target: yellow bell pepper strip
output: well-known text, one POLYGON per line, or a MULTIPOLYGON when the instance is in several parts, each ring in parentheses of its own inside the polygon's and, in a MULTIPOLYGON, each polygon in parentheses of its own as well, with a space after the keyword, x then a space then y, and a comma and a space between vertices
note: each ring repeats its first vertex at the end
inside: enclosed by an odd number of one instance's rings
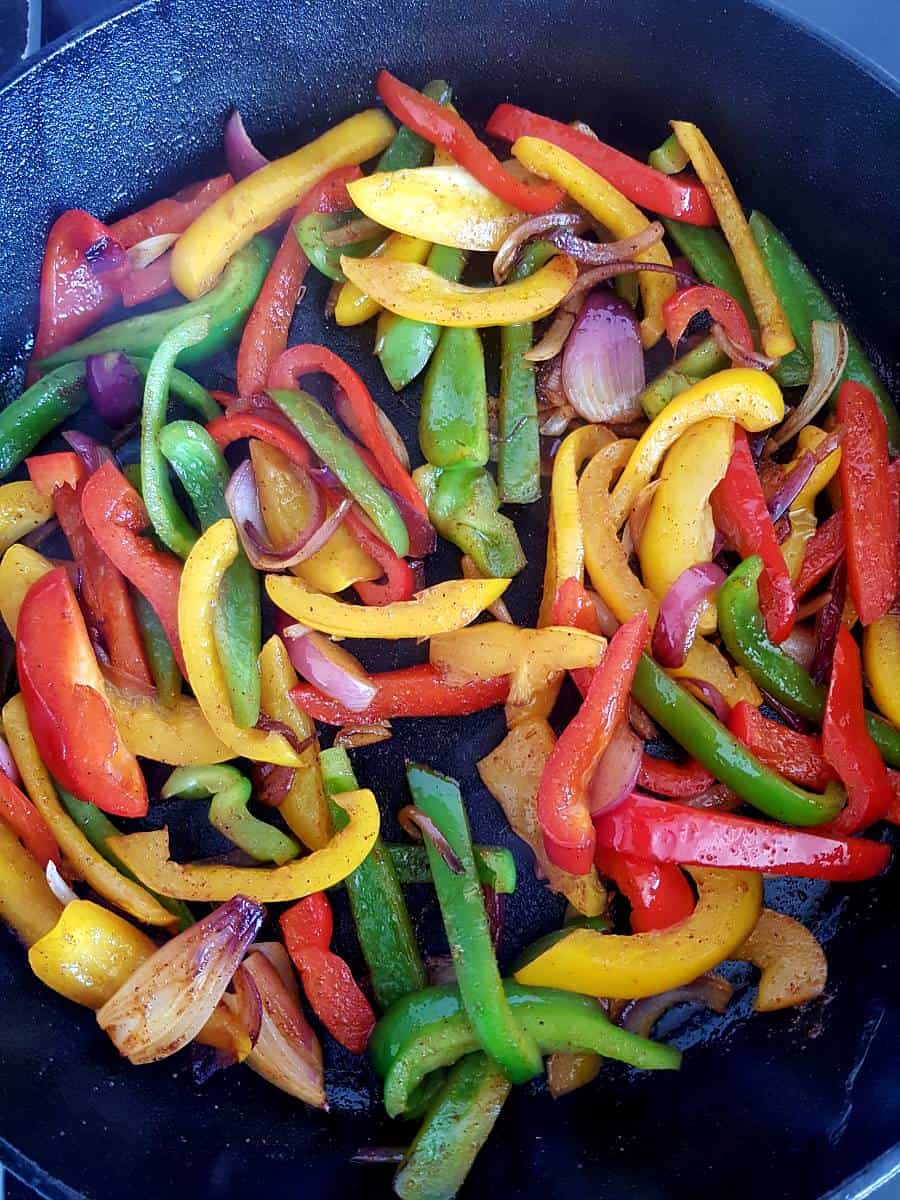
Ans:
POLYGON ((110 847, 141 880, 162 894, 181 899, 212 902, 225 901, 240 893, 261 903, 289 902, 336 885, 360 865, 372 848, 378 835, 380 823, 378 805, 372 792, 366 789, 339 794, 335 802, 348 813, 349 823, 333 836, 324 848, 279 867, 242 867, 204 862, 181 864, 170 859, 168 828, 110 838, 110 847))
POLYGON ((2 712, 3 728, 27 792, 41 814, 70 864, 91 887, 108 901, 145 924, 167 927, 177 924, 177 917, 167 910, 140 885, 124 877, 97 852, 62 806, 53 783, 40 758, 29 728, 23 698, 18 694, 6 703, 2 712))
POLYGON ((627 935, 608 934, 585 928, 572 929, 514 973, 517 981, 527 986, 543 986, 613 999, 628 999, 655 995, 690 982, 731 956, 756 926, 762 906, 762 879, 756 873, 693 867, 688 870, 698 889, 698 900, 692 916, 666 930, 627 935))
POLYGON ((509 703, 522 704, 537 690, 546 685, 552 673, 598 666, 607 643, 603 638, 579 629, 552 625, 539 629, 524 628, 498 621, 490 621, 453 632, 434 636, 430 642, 430 661, 450 683, 460 683, 472 678, 490 679, 498 676, 511 675, 509 703))
POLYGON ((369 217, 389 229, 434 243, 465 250, 496 251, 511 232, 526 219, 526 214, 497 197, 463 168, 455 165, 436 165, 365 176, 349 184, 347 190, 356 206, 369 217))
MULTIPOLYGON (((527 169, 560 185, 576 203, 586 210, 618 239, 630 238, 645 229, 650 223, 641 211, 609 182, 566 150, 538 138, 522 137, 513 144, 512 153, 527 169)), ((645 349, 654 346, 666 330, 662 310, 665 301, 676 291, 675 276, 659 272, 642 272, 638 276, 644 314, 641 324, 641 338, 645 349)), ((638 256, 636 260, 671 267, 671 258, 663 244, 659 242, 638 256)))
POLYGON ((156 949, 155 944, 140 930, 117 914, 89 900, 77 899, 66 905, 54 927, 29 949, 28 960, 32 971, 44 984, 68 999, 96 1010, 100 1008, 156 949))
MULTIPOLYGON (((728 470, 734 442, 733 422, 720 418, 711 418, 687 429, 667 453, 659 475, 660 481, 654 493, 637 550, 644 583, 661 602, 685 568, 711 560, 715 539, 715 530, 709 496, 728 470)), ((715 604, 707 601, 698 628, 700 633, 710 633, 716 628, 715 604)))
POLYGON ((445 279, 426 266, 377 258, 353 259, 343 255, 341 265, 347 278, 386 309, 398 315, 443 326, 480 328, 529 322, 549 314, 557 307, 575 282, 578 272, 576 262, 565 254, 558 254, 530 277, 492 288, 471 287, 445 279))
POLYGON ((784 414, 783 397, 777 383, 761 371, 744 368, 734 368, 720 372, 698 382, 677 397, 655 418, 638 443, 611 496, 610 507, 616 529, 620 528, 629 514, 640 491, 651 479, 669 448, 691 426, 714 417, 730 418, 749 432, 759 432, 780 422, 784 414))
MULTIPOLYGON (((337 324, 342 327, 357 326, 376 316, 382 310, 380 305, 351 282, 346 282, 341 286, 335 306, 334 317, 337 324)), ((421 238, 393 232, 369 257, 422 264, 427 259, 431 249, 431 243, 421 238)))
POLYGON ((877 706, 887 719, 900 728, 900 646, 900 616, 888 614, 865 627, 863 631, 863 658, 870 692, 877 706))
POLYGON ((295 768, 301 765, 299 757, 284 735, 253 728, 241 728, 234 721, 216 641, 215 631, 219 592, 225 573, 238 556, 239 545, 236 531, 232 520, 223 519, 210 526, 196 542, 184 565, 178 600, 179 634, 189 681, 199 705, 214 732, 232 751, 233 755, 295 768))
POLYGON ((310 628, 337 638, 421 639, 463 628, 498 599, 511 582, 506 578, 450 580, 418 592, 411 601, 397 601, 375 608, 350 604, 315 592, 299 579, 269 574, 266 578, 266 591, 272 602, 299 622, 310 628))
POLYGON ((31 946, 53 928, 63 907, 50 890, 44 872, 35 859, 26 851, 8 825, 0 819, 0 921, 8 925, 25 946, 31 946))
MULTIPOLYGON (((281 450, 253 438, 250 442, 250 453, 266 530, 277 550, 295 543, 306 524, 308 499, 304 490, 298 487, 295 473, 289 461, 281 450)), ((383 569, 361 549, 346 525, 342 522, 321 549, 291 569, 291 573, 301 578, 314 590, 329 594, 340 592, 359 581, 375 580, 381 577, 383 569)))
POLYGON ((350 117, 294 152, 270 163, 243 179, 211 204, 178 239, 172 251, 171 271, 174 284, 187 299, 194 300, 209 291, 230 259, 257 234, 268 228, 280 215, 296 206, 303 194, 338 167, 362 163, 385 149, 394 134, 393 123, 379 110, 367 110, 350 117))
MULTIPOLYGON (((796 582, 805 556, 807 544, 817 529, 815 503, 818 495, 825 490, 836 474, 841 461, 841 448, 838 447, 817 464, 807 482, 798 494, 789 510, 791 532, 780 547, 792 581, 796 582)), ((801 430, 797 437, 797 454, 784 470, 788 471, 797 466, 805 451, 814 451, 829 435, 824 430, 810 424, 801 430)))
POLYGON ((762 971, 753 1009, 766 1012, 797 1006, 816 998, 823 992, 827 979, 827 959, 819 943, 810 931, 799 922, 779 912, 764 907, 754 929, 733 956, 737 960, 750 962, 762 971))
POLYGON ((41 494, 30 481, 19 481, 0 486, 0 553, 4 553, 9 547, 53 517, 54 513, 52 499, 41 494))
POLYGON ((16 543, 8 548, 0 561, 0 612, 11 636, 15 640, 19 612, 30 585, 54 568, 53 564, 41 554, 26 546, 16 543))
MULTIPOLYGON (((609 490, 613 476, 630 458, 635 442, 622 439, 598 451, 585 470, 579 484, 579 499, 585 539, 585 560, 592 585, 619 621, 624 622, 641 610, 646 612, 651 625, 656 621, 660 603, 632 571, 625 551, 613 527, 610 515, 609 490)), ((742 699, 758 707, 761 701, 760 691, 744 671, 734 672, 718 649, 699 636, 694 642, 682 667, 671 670, 671 675, 703 680, 713 685, 732 707, 742 699)))
POLYGON ((318 747, 314 722, 291 700, 290 692, 299 682, 283 641, 274 635, 263 646, 259 659, 262 708, 266 715, 286 725, 305 748, 300 755, 301 766, 295 770, 286 794, 277 809, 290 828, 310 850, 322 850, 331 836, 332 828, 319 765, 318 747))
POLYGON ((607 904, 606 893, 594 869, 583 875, 574 875, 554 865, 547 856, 537 818, 537 795, 543 768, 556 742, 553 730, 545 719, 538 717, 525 720, 512 727, 502 742, 477 764, 480 777, 488 790, 501 807, 515 834, 527 844, 534 854, 537 867, 552 891, 563 895, 576 910, 584 916, 595 917, 605 913, 607 904))
POLYGON ((759 324, 762 348, 766 356, 783 357, 795 349, 796 345, 788 320, 728 175, 704 134, 692 122, 670 121, 673 131, 706 189, 726 239, 733 253, 759 324))

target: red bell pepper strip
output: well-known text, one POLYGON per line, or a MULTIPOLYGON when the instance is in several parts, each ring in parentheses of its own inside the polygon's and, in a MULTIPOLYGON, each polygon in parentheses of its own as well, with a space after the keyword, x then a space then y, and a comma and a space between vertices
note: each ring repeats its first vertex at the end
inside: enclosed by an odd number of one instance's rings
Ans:
POLYGON ((54 777, 78 798, 95 804, 105 811, 128 817, 144 816, 148 807, 147 788, 136 758, 127 748, 117 728, 113 712, 105 696, 103 680, 75 594, 64 568, 56 568, 31 585, 22 604, 17 625, 16 652, 17 671, 31 732, 41 757, 54 777))
POLYGON ((380 425, 375 407, 365 383, 351 367, 327 347, 311 344, 293 346, 280 355, 270 370, 267 384, 269 388, 295 389, 299 378, 309 373, 326 373, 343 389, 354 415, 361 442, 375 457, 389 486, 418 511, 427 516, 424 500, 409 474, 397 458, 380 425))
MULTIPOLYGON (((599 633, 599 624, 595 606, 586 588, 577 578, 569 577, 558 588, 552 604, 550 624, 575 627, 595 634, 599 633)), ((569 672, 582 696, 586 695, 593 673, 593 668, 582 668, 569 672)))
POLYGON ((122 276, 120 285, 122 302, 125 307, 133 307, 165 294, 174 287, 171 275, 171 252, 167 252, 146 267, 139 269, 131 269, 122 276))
POLYGON ((353 1053, 362 1053, 367 1047, 376 1019, 371 1006, 354 979, 346 962, 329 949, 333 930, 331 906, 325 894, 319 891, 305 897, 282 914, 279 921, 288 952, 301 977, 303 988, 313 1010, 336 1040, 353 1053))
POLYGON ((655 213, 691 224, 712 226, 717 224, 717 219, 705 188, 697 181, 681 175, 668 176, 575 128, 508 103, 501 103, 494 111, 486 127, 487 134, 512 142, 523 136, 540 138, 567 151, 606 179, 632 202, 655 213))
POLYGON ((75 561, 80 566, 82 574, 81 594, 89 616, 101 635, 109 656, 110 664, 127 675, 149 686, 154 684, 126 580, 99 545, 88 529, 82 513, 81 500, 88 477, 87 469, 76 454, 62 453, 25 460, 36 489, 52 498, 56 515, 75 561), (44 458, 52 459, 61 471, 54 481, 44 458))
POLYGON ((529 213, 543 213, 559 204, 565 195, 560 188, 548 182, 532 183, 513 176, 458 114, 403 83, 387 71, 383 70, 379 73, 376 86, 380 97, 392 115, 424 139, 444 150, 484 186, 508 204, 529 213))
POLYGON ((81 499, 83 516, 91 533, 116 567, 147 600, 156 613, 168 638, 182 674, 187 675, 178 634, 177 608, 182 566, 181 561, 167 551, 159 550, 143 532, 149 528, 150 522, 141 497, 113 463, 105 463, 87 481, 81 499))
POLYGON ((277 410, 252 407, 242 410, 231 409, 227 414, 216 418, 206 425, 207 431, 222 451, 235 441, 246 438, 255 438, 277 448, 296 466, 307 467, 311 460, 309 448, 277 410))
POLYGON ((372 675, 367 678, 378 689, 369 707, 361 711, 348 709, 313 686, 299 683, 291 691, 291 698, 296 705, 316 721, 333 725, 359 724, 401 717, 426 717, 431 716, 454 717, 472 714, 505 702, 509 688, 509 678, 505 676, 484 680, 474 679, 458 684, 449 684, 435 667, 427 663, 372 675))
POLYGON ((358 166, 345 166, 329 174, 303 197, 290 219, 287 230, 245 326, 237 356, 237 383, 239 395, 247 397, 263 390, 272 364, 286 348, 290 325, 300 296, 302 283, 309 264, 294 232, 294 224, 313 211, 330 212, 352 206, 345 184, 361 176, 358 166))
POLYGON ((102 270, 99 261, 96 267, 90 261, 93 254, 108 253, 111 244, 118 244, 120 256, 124 260, 121 244, 109 228, 85 211, 75 209, 64 212, 54 223, 48 235, 41 273, 38 328, 34 344, 33 361, 39 360, 80 339, 118 300, 121 263, 109 262, 110 270, 102 270))
POLYGON ((649 861, 752 870, 766 874, 846 881, 866 880, 880 873, 889 859, 890 847, 876 842, 799 830, 724 813, 698 809, 634 793, 616 807, 595 817, 597 844, 649 861))
POLYGON ((795 783, 816 792, 823 792, 829 783, 837 779, 837 775, 824 757, 821 738, 815 735, 798 732, 764 716, 761 712, 747 701, 741 701, 732 708, 728 723, 728 729, 766 765, 795 783))
POLYGON ((683 873, 676 866, 645 861, 620 853, 598 844, 595 851, 595 865, 602 875, 612 880, 631 905, 630 921, 632 932, 641 933, 666 929, 690 916, 695 908, 694 895, 683 873))
POLYGON ((538 789, 537 812, 547 854, 555 865, 574 874, 582 875, 589 872, 593 864, 595 840, 587 799, 587 790, 592 772, 615 730, 627 717, 627 708, 633 676, 641 654, 649 639, 649 630, 645 613, 639 613, 621 626, 609 643, 579 711, 560 736, 545 764, 538 789))
POLYGON ((28 851, 44 869, 51 860, 58 865, 61 861, 58 846, 49 828, 40 813, 18 787, 0 770, 0 819, 6 822, 28 851))
POLYGON ((837 511, 830 516, 819 526, 807 544, 804 556, 794 587, 796 599, 801 599, 831 572, 844 553, 846 544, 843 511, 837 511))
MULTIPOLYGON (((352 505, 345 519, 346 527, 363 551, 384 569, 384 581, 357 581, 353 586, 364 605, 377 606, 411 599, 415 589, 415 574, 410 564, 402 558, 376 534, 356 505, 352 505)), ((341 496, 328 488, 321 489, 334 508, 341 502, 341 496)))
POLYGON ((663 317, 669 342, 675 349, 693 318, 701 312, 708 312, 713 321, 721 326, 731 341, 739 348, 749 354, 755 351, 752 332, 744 312, 733 297, 719 288, 708 285, 694 285, 677 291, 664 302, 663 317))
POLYGON ((691 759, 684 762, 677 762, 652 756, 644 752, 637 780, 640 786, 658 794, 673 798, 690 798, 699 795, 708 789, 715 781, 715 776, 699 763, 691 759))
POLYGON ((866 387, 854 381, 845 381, 838 392, 837 419, 846 428, 839 469, 846 538, 846 559, 850 594, 862 625, 870 624, 886 613, 892 605, 897 587, 897 551, 898 517, 896 499, 889 474, 890 465, 886 423, 874 396, 866 387))
POLYGON ((743 559, 757 554, 763 559, 764 569, 759 581, 760 603, 769 636, 777 645, 789 635, 794 625, 796 608, 792 583, 767 506, 746 434, 742 427, 736 425, 733 452, 726 475, 711 494, 713 516, 716 526, 743 559))
POLYGON ((847 788, 847 805, 828 826, 829 830, 848 835, 863 830, 886 815, 893 801, 893 791, 883 760, 866 727, 864 707, 861 658, 857 645, 848 629, 842 625, 837 637, 822 727, 822 744, 824 756, 847 788))
POLYGON ((111 224, 108 231, 123 247, 129 248, 151 237, 167 234, 181 234, 195 221, 198 216, 234 184, 233 178, 229 173, 188 186, 171 196, 160 200, 111 224))

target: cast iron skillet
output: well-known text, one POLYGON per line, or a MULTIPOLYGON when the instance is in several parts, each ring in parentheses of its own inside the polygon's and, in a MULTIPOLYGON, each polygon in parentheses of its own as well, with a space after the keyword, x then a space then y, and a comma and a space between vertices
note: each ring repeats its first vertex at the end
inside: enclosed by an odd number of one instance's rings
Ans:
MULTIPOLYGON (((382 64, 415 83, 439 75, 451 79, 467 114, 481 120, 494 102, 507 97, 564 119, 581 117, 611 141, 643 153, 662 138, 668 117, 696 118, 722 151, 745 202, 763 207, 832 286, 852 324, 871 347, 898 345, 900 209, 900 94, 894 84, 803 29, 753 5, 702 0, 557 0, 495 0, 490 4, 303 0, 149 0, 49 51, 0 94, 0 401, 17 394, 34 318, 35 287, 45 231, 60 209, 77 206, 111 217, 220 167, 223 116, 236 103, 265 150, 278 153, 372 100, 371 79, 382 64)), ((516 1090, 467 1187, 467 1195, 589 1196, 598 1200, 689 1200, 716 1195, 813 1200, 862 1171, 845 1196, 900 1165, 900 975, 894 970, 900 871, 876 882, 826 893, 814 885, 783 885, 769 893, 779 907, 805 917, 828 943, 831 977, 826 998, 806 1011, 745 1020, 753 991, 745 992, 727 1020, 677 1017, 672 1026, 679 1045, 692 1046, 680 1074, 642 1077, 610 1072, 591 1088, 555 1104, 538 1084, 516 1090)), ((332 1113, 312 1113, 244 1070, 234 1069, 197 1088, 182 1058, 135 1070, 122 1061, 88 1014, 48 992, 31 976, 20 948, 0 930, 0 1157, 47 1196, 137 1200, 165 1195, 388 1195, 389 1175, 348 1162, 358 1146, 405 1141, 403 1127, 388 1125, 366 1069, 331 1052, 327 1071, 332 1113)), ((458 722, 398 723, 395 740, 359 754, 359 773, 394 812, 403 800, 397 780, 404 755, 419 757, 462 780, 477 837, 518 847, 477 778, 473 763, 501 737, 502 716, 489 714, 458 722)), ((369 355, 369 335, 323 328, 320 293, 304 304, 295 335, 328 341, 360 369, 414 445, 414 388, 394 401, 369 355)), ((560 907, 532 878, 528 861, 520 856, 521 887, 508 907, 506 957, 559 920, 560 907)), ((514 587, 510 605, 520 620, 533 616, 538 567, 514 587)), ((544 517, 531 509, 518 519, 528 551, 539 562, 544 517)), ((188 805, 165 815, 179 829, 192 820, 188 805)), ((426 895, 420 922, 434 924, 426 895)))

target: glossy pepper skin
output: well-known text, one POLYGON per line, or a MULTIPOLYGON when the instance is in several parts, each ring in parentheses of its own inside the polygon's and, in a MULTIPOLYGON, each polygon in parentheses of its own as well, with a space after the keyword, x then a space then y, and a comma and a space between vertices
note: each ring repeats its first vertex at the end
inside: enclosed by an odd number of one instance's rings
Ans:
POLYGON ((450 467, 461 464, 484 466, 489 458, 487 389, 483 348, 479 332, 475 329, 444 329, 428 369, 422 394, 419 425, 419 440, 423 455, 435 467, 450 467))
POLYGON ((844 515, 840 510, 830 515, 818 528, 806 546, 805 552, 794 587, 796 598, 801 599, 829 574, 844 554, 846 542, 844 520, 844 515))
POLYGON ((500 499, 494 479, 484 467, 460 464, 451 468, 420 467, 415 473, 415 478, 426 500, 429 517, 437 532, 468 555, 483 576, 498 578, 511 578, 525 567, 525 557, 513 522, 499 511, 500 499))
MULTIPOLYGON (((511 852, 501 847, 474 845, 473 850, 477 874, 483 887, 492 889, 500 895, 513 894, 516 886, 516 865, 511 852)), ((401 884, 432 883, 426 847, 413 844, 389 844, 385 848, 393 863, 401 884)))
MULTIPOLYGON (((426 368, 441 337, 441 328, 435 323, 423 322, 382 311, 378 321, 374 350, 393 389, 397 391, 406 386, 426 368)), ((466 261, 466 252, 449 246, 433 245, 426 262, 427 268, 453 283, 459 280, 466 261)))
POLYGON ((301 683, 292 689, 291 698, 297 706, 316 721, 334 725, 351 724, 355 721, 371 722, 401 717, 448 716, 464 716, 505 702, 510 682, 506 677, 488 680, 474 679, 465 683, 449 684, 437 670, 428 663, 368 676, 377 691, 370 705, 362 711, 350 710, 309 684, 301 683))
POLYGON ((27 948, 54 928, 63 907, 50 890, 44 870, 18 839, 15 832, 4 820, 0 818, 0 919, 27 948))
MULTIPOLYGON (((367 964, 377 1005, 383 1010, 410 992, 417 991, 426 985, 427 977, 417 945, 392 854, 378 837, 367 859, 345 881, 357 935, 367 964)), ((340 746, 321 752, 320 759, 326 792, 332 796, 359 788, 348 755, 340 746)), ((346 825, 346 815, 336 804, 331 812, 337 830, 346 825)))
POLYGON ((815 791, 823 791, 827 785, 838 777, 824 758, 821 737, 810 734, 805 734, 791 729, 779 722, 771 720, 744 700, 732 708, 727 727, 760 761, 799 785, 815 791))
POLYGON ((897 681, 900 676, 900 616, 888 615, 876 621, 865 629, 863 635, 863 652, 866 673, 871 694, 882 713, 895 725, 900 726, 900 694, 898 694, 897 681))
POLYGON ((33 483, 26 480, 0 485, 0 554, 4 553, 13 544, 52 518, 53 508, 50 498, 40 493, 33 483))
POLYGON ((648 861, 633 855, 627 855, 598 842, 595 852, 595 864, 599 873, 613 881, 630 905, 630 925, 634 934, 666 929, 688 918, 694 910, 694 897, 686 878, 676 864, 648 861))
MULTIPOLYGON (((638 779, 639 785, 647 790, 672 798, 684 799, 699 795, 714 782, 714 776, 704 767, 695 761, 677 762, 652 756, 645 752, 642 758, 638 779)), ((731 712, 739 708, 755 714, 759 711, 745 701, 740 701, 731 712)))
POLYGON ((151 604, 140 592, 134 591, 132 597, 135 615, 145 653, 157 694, 162 705, 168 707, 174 706, 181 694, 182 678, 173 650, 162 624, 151 604))
MULTIPOLYGON (((260 707, 260 683, 257 663, 261 641, 261 616, 258 578, 245 553, 241 550, 226 575, 217 618, 217 639, 236 724, 249 728, 257 723, 260 707)), ((202 530, 230 515, 224 495, 229 479, 229 470, 221 451, 203 427, 193 422, 177 421, 166 425, 159 434, 160 451, 175 472, 190 499, 202 530)))
POLYGON ((16 656, 18 674, 33 735, 43 758, 60 781, 81 799, 98 800, 107 811, 133 817, 145 815, 148 806, 147 789, 138 762, 122 743, 104 688, 104 684, 77 601, 65 570, 59 567, 34 583, 27 593, 18 618, 16 656))
POLYGON ((271 261, 271 251, 264 241, 257 239, 235 256, 214 290, 200 300, 117 322, 35 363, 41 372, 97 354, 120 350, 131 356, 151 357, 167 334, 177 326, 195 317, 207 316, 209 320, 209 332, 202 340, 180 351, 178 361, 182 364, 200 361, 215 354, 236 337, 260 290, 271 261))
POLYGON ((537 1045, 531 1036, 524 1035, 516 1025, 506 1001, 493 949, 472 849, 471 836, 459 789, 454 781, 415 764, 407 764, 407 777, 414 802, 419 809, 436 824, 461 862, 463 871, 458 875, 451 871, 426 833, 425 840, 432 874, 464 1005, 479 1044, 513 1081, 524 1081, 541 1072, 541 1060, 537 1045))
POLYGON ((696 759, 750 804, 773 818, 795 825, 819 825, 834 817, 842 804, 843 796, 841 789, 832 784, 823 795, 806 792, 763 766, 703 705, 675 682, 649 657, 643 656, 636 671, 633 688, 634 697, 660 725, 696 759))
POLYGON ((727 356, 718 346, 711 335, 682 356, 647 384, 639 398, 645 416, 651 421, 676 397, 702 379, 728 367, 729 363, 727 356))
POLYGON ((695 285, 680 290, 668 299, 663 307, 667 336, 674 350, 693 318, 702 312, 708 312, 713 321, 720 325, 733 343, 747 353, 754 352, 753 335, 749 324, 740 306, 733 297, 721 289, 708 285, 695 285))
POLYGON ((6 477, 54 429, 83 406, 87 398, 84 383, 84 363, 74 362, 58 367, 36 381, 15 400, 0 411, 0 478, 6 477))
POLYGON ((4 772, 0 771, 0 817, 19 839, 32 857, 44 869, 50 860, 59 865, 60 855, 58 846, 44 819, 28 798, 4 772))
MULTIPOLYGON (((757 585, 762 566, 760 559, 751 558, 738 566, 720 590, 718 601, 720 631, 728 651, 753 677, 761 687, 794 711, 812 721, 821 722, 825 713, 826 690, 814 683, 806 670, 768 640, 760 612, 757 585)), ((900 768, 900 730, 868 710, 865 714, 866 728, 886 762, 900 768)))

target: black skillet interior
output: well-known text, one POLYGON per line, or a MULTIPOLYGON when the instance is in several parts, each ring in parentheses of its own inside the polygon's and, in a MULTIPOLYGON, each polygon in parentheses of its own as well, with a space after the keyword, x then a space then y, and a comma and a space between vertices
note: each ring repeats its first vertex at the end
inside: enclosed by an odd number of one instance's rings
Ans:
MULTIPOLYGON (((77 205, 109 217, 219 169, 222 119, 235 103, 265 151, 278 153, 372 100, 373 73, 383 63, 414 83, 439 75, 451 80, 467 116, 482 120, 495 102, 506 97, 568 120, 579 116, 612 142, 642 153, 663 138, 669 116, 696 118, 721 150, 744 199, 768 212, 833 288, 854 328, 874 347, 896 347, 900 177, 900 95, 829 45, 755 5, 702 0, 499 1, 491 5, 350 1, 339 8, 319 0, 150 0, 43 58, 0 96, 0 280, 0 401, 17 394, 32 327, 42 240, 57 211, 77 205)), ((593 1087, 555 1104, 537 1084, 516 1091, 466 1187, 470 1197, 507 1194, 684 1200, 719 1194, 812 1200, 887 1153, 900 1136, 900 976, 892 969, 900 888, 896 869, 875 883, 830 892, 799 884, 772 887, 770 901, 806 919, 829 944, 831 977, 826 998, 803 1013, 747 1018, 753 993, 746 990, 728 1019, 676 1016, 669 1032, 688 1052, 681 1074, 641 1077, 610 1071, 593 1087)), ((197 1193, 211 1198, 302 1191, 318 1197, 389 1194, 389 1175, 348 1162, 359 1145, 404 1142, 410 1130, 386 1124, 371 1077, 347 1056, 329 1053, 330 1115, 309 1112, 244 1070, 232 1070, 197 1088, 182 1058, 137 1070, 120 1061, 90 1016, 49 993, 30 975, 20 949, 0 930, 0 1157, 51 1197, 82 1194, 102 1200, 197 1193)), ((475 772, 474 762, 500 739, 502 717, 491 713, 459 722, 397 723, 394 740, 357 754, 358 773, 393 812, 405 801, 399 779, 404 755, 426 761, 462 780, 477 838, 510 845, 519 856, 521 887, 507 907, 506 958, 559 919, 559 906, 538 883, 475 772)), ((370 355, 370 333, 325 328, 315 287, 296 322, 295 339, 325 340, 357 366, 414 446, 416 387, 393 399, 370 355)), ((517 517, 533 566, 511 591, 510 607, 521 620, 534 614, 544 516, 530 509, 517 517)), ((434 932, 433 902, 421 896, 421 926, 434 932)), ((169 809, 158 819, 190 823, 190 814, 169 809)), ((213 364, 213 377, 227 382, 229 363, 213 364)))

